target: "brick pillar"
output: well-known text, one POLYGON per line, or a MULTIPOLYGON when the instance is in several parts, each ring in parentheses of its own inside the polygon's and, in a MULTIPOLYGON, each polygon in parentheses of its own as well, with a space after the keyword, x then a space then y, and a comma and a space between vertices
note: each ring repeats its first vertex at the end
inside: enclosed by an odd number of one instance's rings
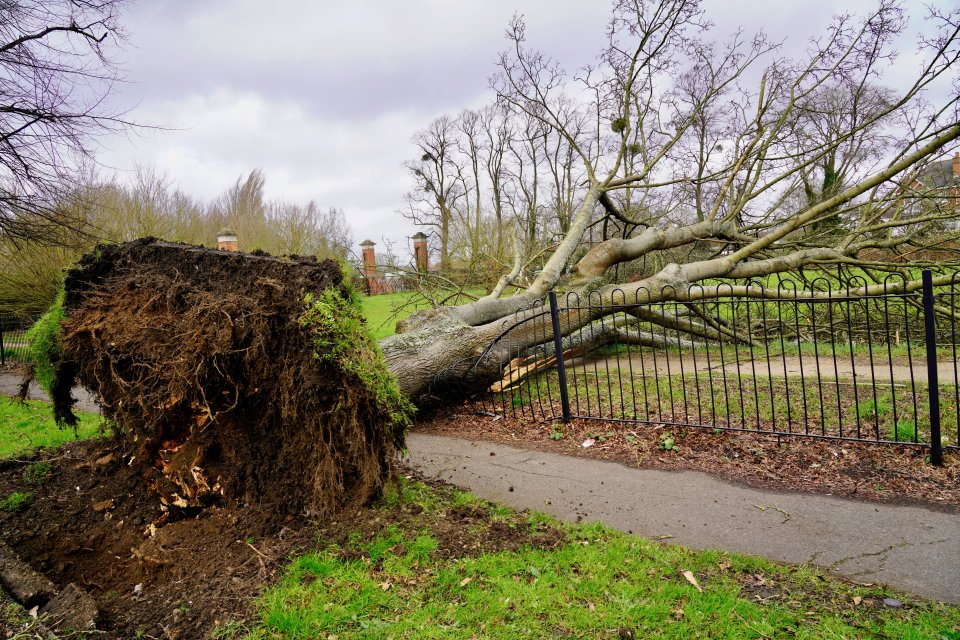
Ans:
POLYGON ((381 293, 376 267, 375 243, 370 240, 366 240, 360 243, 362 251, 363 267, 363 271, 366 282, 367 291, 368 295, 376 295, 381 293))
POLYGON ((239 251, 239 246, 237 234, 232 229, 225 228, 218 233, 217 240, 217 247, 219 250, 230 251, 234 252, 239 251))
POLYGON ((960 178, 960 152, 956 152, 952 160, 952 176, 955 178, 960 178))
POLYGON ((414 244, 414 254, 416 270, 420 272, 429 272, 429 261, 427 243, 427 237, 423 232, 419 232, 412 237, 414 244))
POLYGON ((369 240, 365 240, 359 244, 362 249, 363 269, 364 275, 368 277, 376 274, 376 268, 375 243, 369 240))

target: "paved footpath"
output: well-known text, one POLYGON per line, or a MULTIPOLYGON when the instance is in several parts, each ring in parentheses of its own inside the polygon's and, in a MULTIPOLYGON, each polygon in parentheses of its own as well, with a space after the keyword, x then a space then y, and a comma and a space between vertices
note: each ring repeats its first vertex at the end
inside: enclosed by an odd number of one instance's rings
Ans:
POLYGON ((541 510, 565 521, 600 521, 618 529, 698 549, 715 548, 756 555, 791 563, 812 563, 856 582, 884 584, 933 599, 960 605, 960 515, 913 507, 876 504, 820 495, 764 491, 726 482, 700 472, 673 472, 634 469, 620 464, 519 449, 500 444, 413 433, 408 436, 409 462, 424 474, 464 487, 480 497, 516 508, 541 510))
MULTIPOLYGON (((91 393, 80 387, 75 387, 71 392, 77 401, 73 408, 79 410, 98 413, 100 409, 91 393)), ((5 372, 0 374, 0 395, 14 396, 18 394, 22 378, 18 373, 5 372)), ((49 401, 48 397, 34 380, 28 388, 27 399, 49 401)))

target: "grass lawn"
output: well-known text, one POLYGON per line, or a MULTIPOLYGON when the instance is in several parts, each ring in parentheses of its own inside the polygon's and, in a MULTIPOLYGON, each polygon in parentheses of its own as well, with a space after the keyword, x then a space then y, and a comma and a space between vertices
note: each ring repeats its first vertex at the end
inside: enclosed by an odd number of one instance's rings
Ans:
POLYGON ((0 396, 0 458, 6 458, 22 455, 29 455, 39 447, 54 448, 66 442, 92 437, 98 433, 102 419, 98 414, 76 411, 79 422, 75 433, 71 427, 58 428, 54 421, 51 406, 47 403, 36 401, 27 401, 23 406, 8 397, 0 396))
POLYGON ((332 543, 321 534, 320 549, 294 559, 278 582, 260 597, 254 626, 232 622, 216 626, 211 637, 262 640, 270 638, 598 638, 937 638, 960 639, 960 608, 918 601, 880 588, 852 585, 807 567, 786 566, 751 557, 717 551, 698 552, 645 540, 595 524, 564 525, 539 514, 520 513, 481 501, 465 493, 404 480, 370 510, 349 521, 359 530, 332 543), (529 540, 515 549, 485 551, 494 531, 529 540))
MULTIPOLYGON (((415 293, 408 292, 362 297, 363 312, 369 328, 376 340, 394 335, 396 322, 408 317, 417 311, 431 306, 427 300, 415 293)), ((476 296, 485 295, 481 289, 472 288, 466 290, 470 294, 476 296)), ((449 301, 450 305, 468 301, 465 295, 449 301)), ((508 290, 506 296, 512 291, 508 290)))
POLYGON ((428 306, 427 302, 421 298, 416 300, 416 293, 396 293, 374 296, 362 296, 363 312, 369 328, 376 340, 394 335, 396 322, 409 316, 416 311, 428 306))

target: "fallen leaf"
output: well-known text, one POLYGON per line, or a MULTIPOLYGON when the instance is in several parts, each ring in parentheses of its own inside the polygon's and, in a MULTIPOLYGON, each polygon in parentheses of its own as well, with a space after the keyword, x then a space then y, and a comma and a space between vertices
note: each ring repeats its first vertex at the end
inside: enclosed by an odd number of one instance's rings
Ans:
POLYGON ((584 440, 581 446, 584 448, 588 448, 594 445, 595 444, 595 440, 591 438, 584 440))
POLYGON ((694 575, 691 571, 683 571, 682 574, 688 582, 692 584, 698 591, 702 593, 703 591, 696 579, 694 575))
POLYGON ((718 567, 719 569, 724 571, 731 568, 731 563, 727 561, 722 561, 718 563, 718 567))
POLYGON ((109 453, 103 456, 102 456, 95 461, 98 466, 105 466, 110 464, 116 461, 116 457, 113 453, 109 453))
POLYGON ((474 579, 471 577, 467 577, 460 581, 459 585, 460 587, 464 587, 472 581, 474 579))
POLYGON ((387 591, 392 585, 390 581, 389 580, 384 582, 379 585, 382 590, 387 591))
POLYGON ((596 608, 594 603, 589 601, 588 600, 587 607, 589 611, 594 611, 595 609, 596 608))
POLYGON ((853 599, 853 605, 858 606, 862 603, 863 599, 864 598, 857 596, 856 595, 853 599))

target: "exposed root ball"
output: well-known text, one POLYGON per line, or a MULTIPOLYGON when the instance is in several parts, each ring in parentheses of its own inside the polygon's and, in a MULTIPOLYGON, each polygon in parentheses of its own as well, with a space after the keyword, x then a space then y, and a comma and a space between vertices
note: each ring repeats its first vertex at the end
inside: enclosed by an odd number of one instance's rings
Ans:
POLYGON ((353 330, 363 326, 344 286, 337 262, 231 253, 146 239, 124 244, 101 246, 67 275, 62 344, 54 397, 59 415, 69 414, 69 390, 75 379, 100 395, 105 415, 114 422, 149 485, 175 513, 229 501, 257 504, 274 514, 303 512, 326 515, 353 503, 364 503, 380 490, 396 445, 401 444, 407 411, 372 342, 361 329, 358 335, 338 335, 337 325, 323 327, 323 341, 306 317, 306 300, 327 300, 330 319, 353 318, 353 330))

